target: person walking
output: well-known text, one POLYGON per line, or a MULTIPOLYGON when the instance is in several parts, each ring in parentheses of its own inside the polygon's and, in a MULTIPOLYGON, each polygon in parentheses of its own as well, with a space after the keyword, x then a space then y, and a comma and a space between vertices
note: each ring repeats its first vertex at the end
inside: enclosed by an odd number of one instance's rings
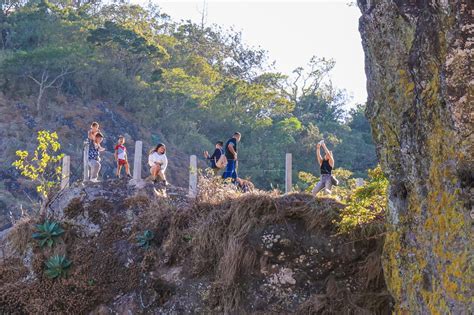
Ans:
POLYGON ((228 162, 225 170, 222 176, 224 180, 225 179, 231 177, 234 183, 238 177, 236 168, 237 166, 237 146, 241 139, 241 136, 240 132, 235 132, 232 137, 226 143, 224 147, 226 157, 228 162))
POLYGON ((321 175, 321 179, 313 189, 311 194, 315 195, 324 188, 324 193, 331 193, 332 183, 332 170, 334 167, 334 159, 332 151, 329 151, 326 145, 322 139, 317 145, 317 160, 320 167, 321 175), (323 150, 324 148, 325 154, 324 158, 322 158, 320 150, 322 146, 323 150))
POLYGON ((215 145, 215 150, 212 155, 209 155, 208 151, 204 151, 204 155, 206 159, 210 161, 210 165, 214 175, 215 177, 221 169, 222 168, 217 165, 217 163, 221 157, 224 153, 223 147, 224 143, 221 141, 217 141, 215 145))

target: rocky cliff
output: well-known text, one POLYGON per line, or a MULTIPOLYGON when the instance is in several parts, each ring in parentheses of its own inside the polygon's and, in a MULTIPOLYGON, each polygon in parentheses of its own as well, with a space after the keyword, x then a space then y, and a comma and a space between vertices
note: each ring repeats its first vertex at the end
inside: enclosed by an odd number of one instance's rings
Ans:
POLYGON ((388 231, 384 251, 384 267, 387 283, 396 301, 398 311, 416 314, 462 314, 473 313, 472 305, 473 266, 471 249, 474 193, 473 182, 473 92, 472 62, 474 53, 474 6, 472 1, 425 1, 357 0, 361 10, 360 29, 365 52, 368 96, 367 115, 371 122, 380 160, 390 180, 388 231))
POLYGON ((31 236, 38 221, 27 217, 0 236, 0 313, 39 314, 264 314, 298 313, 303 314, 366 313, 389 314, 392 307, 392 299, 385 286, 380 259, 382 239, 359 240, 338 234, 334 224, 343 205, 331 199, 316 199, 306 194, 292 194, 285 196, 267 193, 242 194, 216 184, 200 190, 197 200, 188 200, 180 189, 154 187, 150 182, 138 187, 128 185, 124 179, 93 184, 77 184, 62 192, 49 206, 49 218, 61 224, 65 231, 51 248, 41 247, 31 236), (50 280, 45 274, 45 261, 54 254, 64 255, 72 262, 67 278, 50 280), (146 229, 154 233, 148 248, 140 247, 137 239, 146 229))

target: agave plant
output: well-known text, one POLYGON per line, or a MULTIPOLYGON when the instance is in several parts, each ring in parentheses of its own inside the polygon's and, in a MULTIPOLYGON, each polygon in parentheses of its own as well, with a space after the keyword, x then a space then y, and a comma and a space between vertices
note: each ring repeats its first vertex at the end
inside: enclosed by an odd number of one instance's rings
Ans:
POLYGON ((33 233, 32 236, 35 239, 40 241, 40 246, 48 245, 49 247, 53 246, 55 239, 64 233, 64 231, 57 222, 47 220, 42 224, 37 224, 36 226, 37 232, 33 233))
POLYGON ((147 249, 149 248, 154 237, 154 233, 153 232, 149 230, 145 230, 143 233, 143 234, 137 236, 138 245, 143 248, 147 249))
POLYGON ((46 269, 45 273, 48 278, 53 279, 61 277, 65 277, 67 276, 67 272, 72 263, 72 262, 68 260, 65 256, 61 255, 55 255, 51 257, 50 257, 46 263, 46 269))

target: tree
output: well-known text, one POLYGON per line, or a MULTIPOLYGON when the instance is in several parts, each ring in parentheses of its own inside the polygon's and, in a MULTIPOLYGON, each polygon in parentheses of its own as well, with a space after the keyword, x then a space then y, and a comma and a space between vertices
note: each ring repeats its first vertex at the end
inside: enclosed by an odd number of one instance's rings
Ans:
POLYGON ((48 201, 52 196, 61 179, 61 166, 58 164, 64 155, 58 152, 60 148, 60 146, 57 133, 45 130, 39 131, 37 137, 38 145, 31 155, 28 151, 20 150, 16 151, 17 160, 12 163, 21 173, 23 175, 37 184, 36 189, 42 200, 41 207, 41 213, 44 213, 48 201))
POLYGON ((74 72, 72 65, 73 52, 69 49, 48 46, 36 49, 32 51, 18 51, 4 61, 3 70, 11 75, 19 76, 30 80, 36 84, 38 90, 35 104, 38 114, 41 113, 41 102, 44 95, 47 90, 56 87, 60 87, 62 83, 61 79, 74 72))

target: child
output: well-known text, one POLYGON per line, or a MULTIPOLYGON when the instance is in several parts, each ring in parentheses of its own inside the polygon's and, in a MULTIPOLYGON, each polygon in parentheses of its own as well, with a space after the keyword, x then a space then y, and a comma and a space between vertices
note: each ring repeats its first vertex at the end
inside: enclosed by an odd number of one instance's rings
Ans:
MULTIPOLYGON (((91 129, 88 131, 88 135, 89 145, 91 145, 95 142, 96 138, 96 134, 101 133, 100 129, 99 128, 99 123, 95 122, 94 121, 91 125, 91 129)), ((99 147, 100 151, 104 151, 105 150, 99 143, 99 147)))
POLYGON ((120 175, 122 166, 125 166, 126 175, 129 177, 132 177, 130 173, 128 161, 127 157, 126 148, 124 145, 126 139, 122 136, 118 136, 118 143, 115 147, 115 151, 114 155, 115 159, 117 162, 117 172, 116 174, 119 179, 120 175))
POLYGON ((88 139, 95 141, 95 138, 96 134, 100 132, 99 125, 97 122, 93 122, 91 125, 91 129, 88 132, 88 139))

